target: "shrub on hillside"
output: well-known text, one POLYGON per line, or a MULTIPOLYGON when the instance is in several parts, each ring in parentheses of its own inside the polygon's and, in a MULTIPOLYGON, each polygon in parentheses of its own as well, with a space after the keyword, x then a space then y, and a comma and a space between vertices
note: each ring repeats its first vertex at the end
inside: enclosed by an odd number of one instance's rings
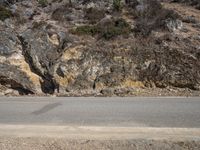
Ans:
POLYGON ((46 0, 38 0, 39 5, 42 7, 46 7, 48 5, 48 1, 46 0))
POLYGON ((120 18, 120 19, 115 20, 113 24, 112 25, 108 25, 102 28, 101 26, 101 31, 100 36, 103 37, 103 38, 108 40, 119 35, 126 35, 130 33, 131 32, 131 28, 130 26, 124 19, 120 18))
POLYGON ((103 26, 101 25, 86 25, 78 27, 74 30, 71 32, 75 34, 79 34, 84 35, 84 34, 89 35, 93 35, 91 36, 97 35, 100 37, 98 38, 103 38, 107 40, 109 40, 117 36, 122 35, 126 35, 130 33, 131 32, 131 28, 129 24, 123 19, 119 18, 121 19, 117 19, 110 23, 103 26))
POLYGON ((93 36, 97 34, 97 33, 101 31, 98 31, 98 28, 94 25, 82 25, 84 26, 80 26, 76 28, 76 29, 72 31, 72 33, 81 35, 85 35, 84 34, 93 36))
POLYGON ((113 0, 113 6, 114 10, 119 11, 121 11, 122 7, 122 5, 121 0, 113 0))
POLYGON ((12 16, 12 12, 10 10, 3 6, 0 6, 0 20, 3 21, 6 19, 11 17, 12 16))
POLYGON ((144 2, 142 6, 140 7, 143 7, 142 10, 137 11, 137 19, 135 27, 135 31, 138 33, 142 34, 144 36, 148 36, 151 32, 153 30, 165 28, 165 24, 167 19, 170 19, 175 20, 179 18, 179 16, 175 11, 166 9, 162 7, 161 3, 156 0, 152 0, 150 1, 148 0, 144 0, 144 2))
POLYGON ((98 21, 105 17, 105 12, 106 11, 95 8, 89 8, 87 9, 86 9, 85 13, 85 17, 88 21, 89 20, 90 23, 93 24, 97 23, 98 21))
POLYGON ((73 4, 68 3, 64 5, 63 5, 58 8, 54 10, 51 17, 52 17, 52 19, 59 21, 65 21, 63 20, 71 21, 71 18, 69 17, 72 12, 72 10, 73 4))
POLYGON ((130 7, 133 8, 135 8, 138 4, 139 6, 139 1, 137 0, 125 0, 125 4, 130 7))
POLYGON ((186 3, 196 7, 198 9, 200 9, 200 0, 173 0, 173 2, 186 3))

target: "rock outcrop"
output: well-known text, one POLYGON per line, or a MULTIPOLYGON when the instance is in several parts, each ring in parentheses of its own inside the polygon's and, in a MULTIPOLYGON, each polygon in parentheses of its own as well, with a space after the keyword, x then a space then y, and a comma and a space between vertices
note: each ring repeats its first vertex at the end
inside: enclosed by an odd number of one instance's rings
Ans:
POLYGON ((41 93, 40 90, 39 77, 33 73, 29 67, 29 64, 26 62, 24 57, 21 43, 16 33, 10 28, 5 27, 4 25, 0 25, 0 67, 0 83, 3 85, 8 85, 8 87, 19 91, 20 94, 30 94, 41 93))
POLYGON ((69 3, 65 1, 47 1, 46 6, 41 6, 39 2, 33 0, 25 1, 0 1, 4 5, 5 9, 10 11, 11 15, 5 18, 0 21, 0 91, 1 95, 26 95, 31 94, 40 95, 49 94, 66 95, 70 96, 75 95, 102 95, 111 96, 116 95, 120 96, 133 95, 138 91, 153 90, 157 88, 164 89, 189 89, 189 94, 200 90, 200 29, 198 25, 200 22, 200 15, 199 10, 192 9, 193 17, 188 19, 190 15, 190 11, 182 12, 186 6, 175 4, 179 7, 174 8, 174 3, 168 3, 166 2, 161 4, 157 1, 153 1, 146 3, 140 1, 129 3, 123 6, 122 10, 118 12, 112 7, 112 2, 104 1, 81 1, 69 3), (155 5, 157 8, 150 8, 155 5))

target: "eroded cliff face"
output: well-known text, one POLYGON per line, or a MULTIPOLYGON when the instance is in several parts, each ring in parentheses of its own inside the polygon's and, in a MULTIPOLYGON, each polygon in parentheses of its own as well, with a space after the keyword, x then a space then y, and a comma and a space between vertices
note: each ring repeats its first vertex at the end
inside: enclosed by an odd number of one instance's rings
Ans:
POLYGON ((71 96, 84 96, 88 95, 103 96, 154 95, 200 95, 200 10, 193 7, 176 3, 171 3, 165 2, 161 5, 155 1, 152 3, 141 3, 140 1, 123 6, 120 10, 116 10, 112 3, 105 1, 78 1, 71 4, 65 1, 44 1, 44 6, 41 1, 27 0, 21 1, 13 1, 8 4, 2 1, 0 11, 0 13, 7 11, 5 17, 1 17, 0 26, 0 91, 1 95, 42 95, 51 94, 71 96))

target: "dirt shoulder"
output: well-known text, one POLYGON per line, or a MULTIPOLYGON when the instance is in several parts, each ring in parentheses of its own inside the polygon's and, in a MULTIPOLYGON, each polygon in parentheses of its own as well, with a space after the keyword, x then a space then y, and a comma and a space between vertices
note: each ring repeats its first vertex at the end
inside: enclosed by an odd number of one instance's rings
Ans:
POLYGON ((175 149, 187 150, 192 149, 200 149, 200 130, 197 128, 187 129, 189 128, 152 128, 144 127, 146 128, 116 127, 89 127, 55 126, 38 126, 8 125, 0 125, 0 149, 5 150, 17 149, 24 150, 31 150, 35 149, 40 150, 48 150, 46 149, 60 150, 87 149, 85 150, 99 149, 103 150, 114 149, 124 150, 135 149, 147 150, 160 149, 166 150, 175 149))
POLYGON ((95 150, 93 149, 100 150, 112 150, 110 149, 119 150, 137 150, 135 149, 144 150, 153 150, 157 149, 168 150, 196 150, 200 149, 200 142, 198 141, 178 141, 156 140, 144 140, 140 139, 136 140, 76 140, 72 140, 61 138, 62 139, 54 138, 19 138, 5 137, 1 137, 0 140, 0 149, 5 150, 14 150, 12 149, 19 150, 95 150))

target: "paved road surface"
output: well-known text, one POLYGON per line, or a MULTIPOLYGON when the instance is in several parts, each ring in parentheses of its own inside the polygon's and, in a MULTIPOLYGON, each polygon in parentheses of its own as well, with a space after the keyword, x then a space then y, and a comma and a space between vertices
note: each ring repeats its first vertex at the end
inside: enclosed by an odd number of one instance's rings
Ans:
POLYGON ((10 98, 0 97, 0 124, 9 125, 23 124, 24 125, 63 125, 90 126, 101 126, 124 127, 159 127, 172 128, 200 128, 200 98, 75 98, 25 98, 27 97, 10 98))

